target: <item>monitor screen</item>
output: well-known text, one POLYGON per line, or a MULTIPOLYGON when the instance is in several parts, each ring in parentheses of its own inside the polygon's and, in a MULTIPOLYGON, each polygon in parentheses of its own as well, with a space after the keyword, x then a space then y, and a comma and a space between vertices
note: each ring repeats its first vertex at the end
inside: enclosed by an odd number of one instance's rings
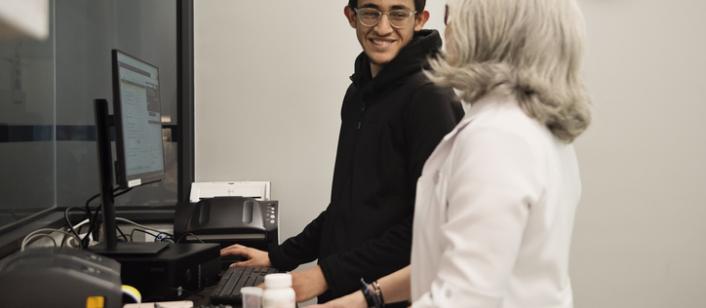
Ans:
POLYGON ((117 175, 117 182, 121 187, 128 188, 160 180, 164 177, 164 159, 161 120, 161 110, 159 86, 159 73, 157 67, 117 50, 113 50, 114 96, 115 101, 114 106, 116 133, 116 145, 118 162, 117 175))

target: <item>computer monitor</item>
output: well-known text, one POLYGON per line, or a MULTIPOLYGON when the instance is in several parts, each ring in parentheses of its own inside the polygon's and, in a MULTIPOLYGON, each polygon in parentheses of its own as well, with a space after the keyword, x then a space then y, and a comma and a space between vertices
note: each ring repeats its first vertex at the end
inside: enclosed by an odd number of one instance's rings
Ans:
POLYGON ((97 99, 95 103, 95 112, 97 132, 97 142, 103 214, 103 230, 104 236, 98 246, 90 247, 92 251, 109 256, 126 255, 155 254, 167 247, 166 243, 159 242, 147 243, 129 243, 117 241, 113 189, 113 165, 115 165, 117 183, 122 188, 130 188, 161 180, 164 176, 164 159, 161 132, 161 121, 158 73, 157 67, 117 50, 112 50, 112 59, 114 103, 114 116, 109 116, 107 100, 97 99), (117 162, 113 163, 110 133, 110 127, 115 127, 115 138, 117 154, 117 162))
POLYGON ((161 180, 164 176, 164 161, 161 119, 161 108, 159 86, 159 71, 157 67, 117 50, 112 50, 113 87, 114 95, 114 116, 116 132, 116 147, 117 161, 116 176, 117 184, 123 188, 129 188, 161 180))

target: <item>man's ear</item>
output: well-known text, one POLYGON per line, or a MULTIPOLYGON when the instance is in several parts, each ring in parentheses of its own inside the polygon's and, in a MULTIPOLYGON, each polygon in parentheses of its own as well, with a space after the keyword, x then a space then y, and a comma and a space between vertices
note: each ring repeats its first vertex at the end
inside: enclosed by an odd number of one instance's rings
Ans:
POLYGON ((429 19, 430 16, 429 11, 425 10, 424 11, 418 14, 416 19, 415 20, 415 26, 413 30, 418 31, 422 30, 424 26, 429 19))
POLYGON ((352 28, 356 28, 357 26, 356 13, 350 6, 346 5, 344 9, 344 14, 346 17, 349 23, 352 28))

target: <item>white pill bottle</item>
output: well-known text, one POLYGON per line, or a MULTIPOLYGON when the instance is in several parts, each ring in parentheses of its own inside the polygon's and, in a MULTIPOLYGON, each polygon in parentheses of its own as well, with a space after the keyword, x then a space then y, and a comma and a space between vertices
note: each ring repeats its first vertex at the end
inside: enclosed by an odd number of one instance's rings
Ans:
POLYGON ((262 308, 296 308, 295 293, 292 287, 292 279, 290 274, 279 273, 277 274, 270 274, 265 276, 265 289, 263 293, 262 308))

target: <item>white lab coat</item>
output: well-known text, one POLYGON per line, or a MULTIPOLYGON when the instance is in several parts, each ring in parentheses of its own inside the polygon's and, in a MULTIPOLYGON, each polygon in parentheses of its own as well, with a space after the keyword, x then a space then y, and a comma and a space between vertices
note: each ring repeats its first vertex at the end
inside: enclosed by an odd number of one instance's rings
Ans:
POLYGON ((473 104, 464 119, 440 143, 427 161, 417 185, 417 192, 413 234, 411 292, 414 307, 479 307, 528 308, 573 307, 572 291, 569 276, 569 253, 575 212, 581 193, 578 166, 573 146, 561 142, 552 135, 549 130, 525 114, 512 97, 492 94, 473 104))

